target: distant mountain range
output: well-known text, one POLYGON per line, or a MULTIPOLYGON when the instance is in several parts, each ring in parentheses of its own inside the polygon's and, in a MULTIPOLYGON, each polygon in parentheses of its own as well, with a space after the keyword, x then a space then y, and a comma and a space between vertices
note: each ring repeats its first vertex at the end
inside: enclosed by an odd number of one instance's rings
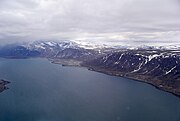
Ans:
POLYGON ((180 47, 172 45, 164 47, 162 46, 156 47, 158 46, 142 46, 138 47, 122 46, 113 46, 109 47, 106 45, 99 46, 101 45, 94 46, 77 44, 77 43, 70 41, 57 42, 53 41, 38 41, 22 44, 17 44, 7 45, 0 48, 0 57, 9 58, 19 58, 42 57, 47 58, 56 63, 67 65, 73 65, 69 62, 79 62, 78 65, 87 67, 91 70, 97 71, 113 75, 126 77, 130 78, 151 84, 161 89, 172 93, 180 96, 180 47), (64 64, 65 60, 67 63, 64 64))

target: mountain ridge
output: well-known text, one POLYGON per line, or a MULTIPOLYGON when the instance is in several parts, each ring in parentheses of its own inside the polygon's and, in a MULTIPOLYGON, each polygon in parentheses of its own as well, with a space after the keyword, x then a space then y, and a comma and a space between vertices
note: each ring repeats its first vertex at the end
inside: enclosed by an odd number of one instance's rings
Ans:
POLYGON ((180 50, 178 46, 174 47, 161 47, 147 46, 135 47, 123 46, 107 48, 107 46, 99 48, 99 47, 92 49, 88 49, 74 42, 68 41, 59 42, 49 41, 35 41, 37 42, 22 44, 11 45, 5 46, 0 48, 0 57, 11 58, 18 58, 41 57, 47 58, 55 63, 66 65, 75 65, 87 67, 91 70, 97 71, 117 76, 122 76, 127 78, 131 78, 137 80, 148 83, 162 90, 170 92, 176 95, 180 96, 180 50))

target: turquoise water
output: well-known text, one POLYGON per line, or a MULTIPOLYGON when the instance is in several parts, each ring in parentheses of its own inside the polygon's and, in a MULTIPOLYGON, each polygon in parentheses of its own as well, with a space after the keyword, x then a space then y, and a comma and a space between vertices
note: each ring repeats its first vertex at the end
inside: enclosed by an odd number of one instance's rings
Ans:
POLYGON ((59 65, 51 64, 47 59, 0 59, 0 78, 10 80, 11 82, 8 86, 10 89, 0 93, 0 121, 180 121, 180 99, 169 93, 161 91, 147 84, 119 77, 111 76, 91 71, 84 68, 72 67, 63 67, 59 65))

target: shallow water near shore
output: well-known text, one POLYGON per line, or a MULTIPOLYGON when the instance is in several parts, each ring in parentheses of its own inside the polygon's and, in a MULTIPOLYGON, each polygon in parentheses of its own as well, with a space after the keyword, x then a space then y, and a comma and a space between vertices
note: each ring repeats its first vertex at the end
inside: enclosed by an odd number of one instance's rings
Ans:
POLYGON ((132 80, 120 77, 111 76, 104 74, 87 70, 86 68, 74 67, 68 67, 50 63, 48 60, 39 58, 35 59, 4 59, 0 58, 0 78, 6 79, 12 82, 7 86, 11 89, 0 92, 0 121, 180 121, 180 98, 177 97, 167 92, 161 91, 150 85, 132 80))

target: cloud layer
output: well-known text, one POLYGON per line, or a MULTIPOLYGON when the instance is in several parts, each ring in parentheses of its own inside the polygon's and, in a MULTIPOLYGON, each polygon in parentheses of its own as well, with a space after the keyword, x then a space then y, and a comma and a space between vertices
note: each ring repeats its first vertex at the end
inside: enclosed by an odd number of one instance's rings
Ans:
POLYGON ((8 42, 20 41, 37 40, 47 39, 64 40, 73 40, 107 42, 121 42, 125 44, 138 43, 155 43, 163 42, 170 43, 180 43, 180 0, 0 0, 0 39, 1 43, 8 42))

